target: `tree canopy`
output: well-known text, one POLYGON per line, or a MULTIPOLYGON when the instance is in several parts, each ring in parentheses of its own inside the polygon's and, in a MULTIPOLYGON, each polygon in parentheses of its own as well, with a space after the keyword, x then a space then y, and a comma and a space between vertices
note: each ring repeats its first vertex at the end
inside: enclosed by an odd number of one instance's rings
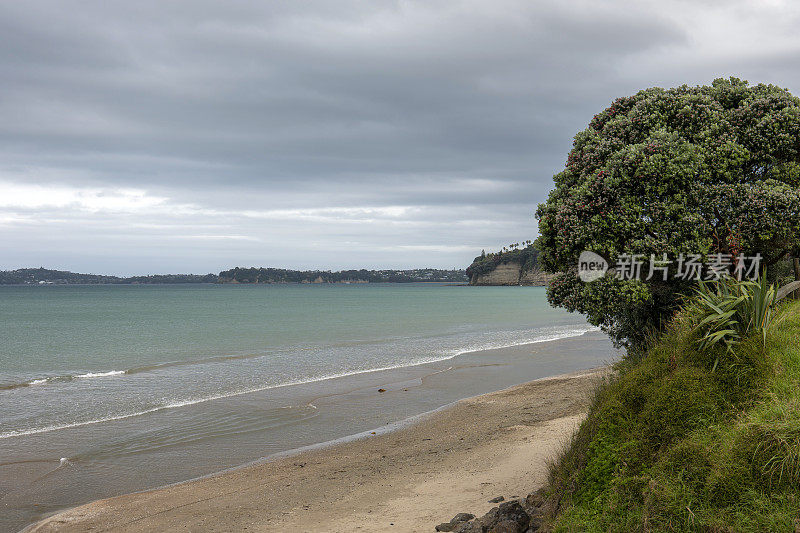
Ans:
POLYGON ((784 89, 771 85, 750 86, 746 81, 732 78, 715 80, 711 86, 652 88, 618 99, 591 120, 587 128, 576 135, 564 170, 553 177, 556 185, 546 202, 538 206, 540 263, 547 271, 560 273, 551 284, 548 294, 551 304, 587 314, 590 322, 603 328, 618 344, 631 346, 642 342, 650 329, 658 328, 671 316, 680 295, 691 289, 691 282, 677 279, 625 280, 609 275, 588 284, 576 276, 577 259, 583 250, 596 252, 614 264, 622 254, 663 255, 698 254, 705 258, 715 254, 761 256, 766 267, 786 257, 797 256, 800 245, 800 100, 784 89))

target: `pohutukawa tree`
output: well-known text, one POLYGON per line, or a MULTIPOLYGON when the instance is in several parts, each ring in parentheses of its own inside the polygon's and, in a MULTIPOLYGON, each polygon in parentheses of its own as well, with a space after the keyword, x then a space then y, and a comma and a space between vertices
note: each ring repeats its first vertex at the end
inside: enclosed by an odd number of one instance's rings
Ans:
POLYGON ((546 202, 538 206, 540 263, 549 272, 560 273, 552 282, 547 294, 551 304, 586 314, 590 322, 603 328, 618 345, 640 346, 649 331, 660 328, 673 314, 681 295, 691 292, 691 282, 675 278, 674 268, 666 282, 659 275, 650 280, 622 280, 610 275, 586 284, 576 276, 578 257, 583 250, 595 251, 614 264, 622 253, 677 257, 681 254, 701 254, 704 259, 717 254, 763 256, 762 265, 767 267, 784 258, 800 256, 800 100, 779 87, 764 84, 750 87, 746 81, 717 79, 709 86, 646 89, 630 97, 620 98, 592 119, 587 129, 577 134, 564 170, 554 177, 555 187, 546 202))

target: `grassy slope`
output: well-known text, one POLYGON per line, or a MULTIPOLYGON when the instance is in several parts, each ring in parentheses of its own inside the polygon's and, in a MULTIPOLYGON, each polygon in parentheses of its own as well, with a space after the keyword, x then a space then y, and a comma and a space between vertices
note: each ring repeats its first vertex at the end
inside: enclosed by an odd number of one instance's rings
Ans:
POLYGON ((749 339, 737 348, 736 355, 699 353, 692 330, 681 319, 653 345, 644 359, 621 363, 617 376, 600 387, 589 415, 571 445, 551 471, 550 493, 552 508, 559 511, 553 525, 559 531, 794 531, 800 517, 800 303, 793 303, 784 308, 767 335, 766 347, 760 338, 749 339), (710 372, 717 355, 721 361, 714 372, 710 372))

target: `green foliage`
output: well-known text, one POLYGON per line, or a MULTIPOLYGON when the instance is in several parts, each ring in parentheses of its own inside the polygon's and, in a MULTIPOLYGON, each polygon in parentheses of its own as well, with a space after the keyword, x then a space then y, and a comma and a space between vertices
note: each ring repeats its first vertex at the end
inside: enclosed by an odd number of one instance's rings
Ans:
POLYGON ((700 287, 696 290, 696 297, 690 304, 688 315, 695 318, 696 326, 700 333, 699 344, 702 349, 710 349, 717 345, 724 345, 728 351, 732 351, 734 347, 743 338, 755 333, 759 334, 766 344, 766 335, 773 316, 773 306, 775 302, 776 294, 774 286, 768 284, 766 276, 762 276, 758 282, 749 280, 739 281, 726 277, 714 283, 700 283, 700 287))
POLYGON ((706 350, 698 350, 697 307, 688 304, 660 338, 651 342, 645 357, 629 358, 618 364, 614 375, 600 385, 586 419, 550 474, 549 493, 553 511, 549 519, 555 531, 795 531, 800 515, 800 386, 800 302, 779 309, 766 329, 766 340, 757 332, 742 337, 733 353, 718 345, 706 350), (717 355, 720 362, 713 372, 709 359, 717 355))
POLYGON ((796 277, 793 266, 792 257, 777 263, 770 273, 770 280, 775 282, 778 287, 783 286, 795 280, 796 277))
POLYGON ((574 275, 579 254, 585 250, 595 251, 614 264, 621 253, 676 257, 680 254, 700 254, 705 258, 717 253, 752 256, 759 252, 769 266, 800 249, 800 99, 773 85, 748 86, 746 81, 716 79, 711 86, 646 89, 632 96, 618 99, 592 119, 587 129, 577 134, 564 170, 554 177, 555 187, 547 201, 538 207, 540 263, 547 272, 560 273, 548 293, 552 304, 586 314, 592 323, 602 327, 618 344, 641 347, 650 332, 666 324, 680 304, 679 294, 691 292, 692 286, 681 280, 585 284, 574 275))

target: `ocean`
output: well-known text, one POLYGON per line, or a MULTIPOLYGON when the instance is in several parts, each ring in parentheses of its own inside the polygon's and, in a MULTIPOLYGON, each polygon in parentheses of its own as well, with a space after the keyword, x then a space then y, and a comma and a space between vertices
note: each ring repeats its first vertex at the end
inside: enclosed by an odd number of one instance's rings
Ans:
POLYGON ((596 366, 616 357, 608 341, 580 316, 549 307, 542 287, 478 287, 420 283, 416 284, 261 285, 0 286, 0 531, 13 531, 47 513, 98 498, 178 482, 290 450, 387 426, 463 398, 541 377, 596 366))

